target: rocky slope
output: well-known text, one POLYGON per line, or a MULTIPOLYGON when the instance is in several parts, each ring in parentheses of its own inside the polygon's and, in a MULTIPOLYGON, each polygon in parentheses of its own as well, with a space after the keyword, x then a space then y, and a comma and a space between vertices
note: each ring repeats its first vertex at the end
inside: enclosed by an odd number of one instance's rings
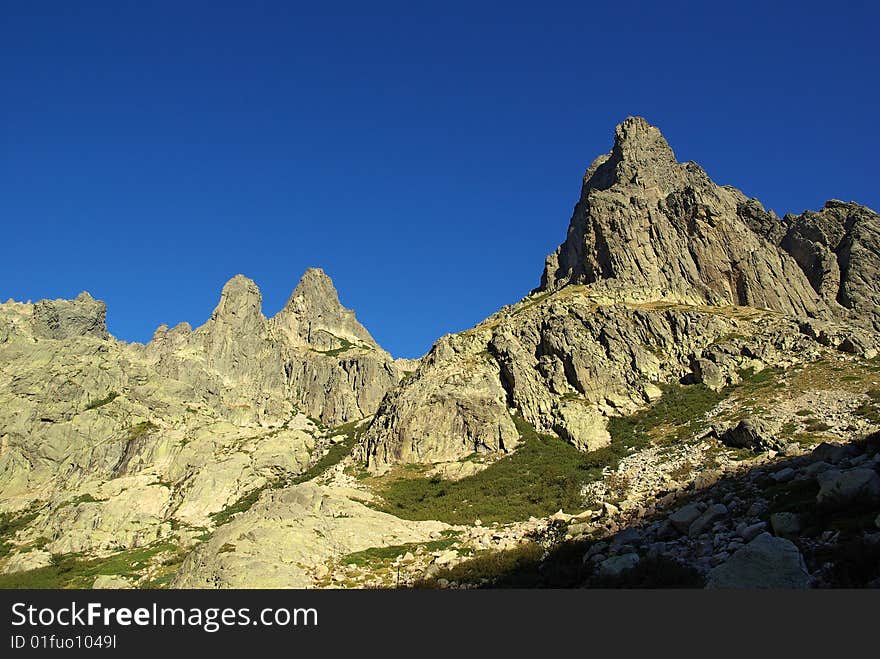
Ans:
POLYGON ((658 129, 634 117, 617 127, 613 148, 589 167, 565 240, 547 259, 539 288, 464 333, 443 336, 421 361, 393 360, 340 301, 331 281, 321 270, 308 270, 281 311, 268 319, 256 284, 240 274, 227 282, 211 318, 199 328, 161 326, 147 345, 121 343, 107 334, 105 306, 84 293, 76 299, 0 304, 0 586, 137 587, 339 587, 528 585, 747 586, 774 573, 783 587, 875 585, 877 548, 880 405, 880 216, 858 204, 830 201, 821 211, 778 217, 730 186, 717 186, 695 163, 679 163, 658 129))
POLYGON ((800 354, 808 358, 818 342, 869 357, 877 352, 877 336, 873 331, 880 285, 875 274, 880 263, 879 216, 854 204, 831 202, 819 213, 779 219, 733 188, 715 185, 696 163, 679 163, 659 131, 640 118, 629 118, 617 127, 614 148, 590 166, 564 242, 547 260, 540 288, 517 305, 505 309, 466 333, 442 338, 408 380, 384 400, 362 446, 362 459, 378 471, 396 463, 458 460, 474 452, 511 451, 518 441, 510 415, 520 415, 540 431, 553 431, 580 448, 593 449, 608 443, 607 417, 629 413, 659 395, 658 384, 687 379, 717 388, 736 381, 738 370, 788 364, 800 354))
POLYGON ((95 555, 141 547, 170 538, 177 547, 190 547, 218 523, 217 516, 254 492, 294 478, 319 459, 332 442, 324 428, 367 416, 401 376, 401 370, 356 320, 353 313, 341 306, 331 280, 320 270, 308 270, 285 307, 272 320, 262 316, 260 292, 252 281, 240 275, 227 282, 210 320, 193 331, 185 323, 172 329, 162 326, 147 345, 121 343, 106 332, 106 306, 83 293, 74 300, 46 300, 31 304, 8 302, 0 307, 0 512, 8 518, 28 521, 5 548, 6 572, 49 565, 52 555, 95 555))

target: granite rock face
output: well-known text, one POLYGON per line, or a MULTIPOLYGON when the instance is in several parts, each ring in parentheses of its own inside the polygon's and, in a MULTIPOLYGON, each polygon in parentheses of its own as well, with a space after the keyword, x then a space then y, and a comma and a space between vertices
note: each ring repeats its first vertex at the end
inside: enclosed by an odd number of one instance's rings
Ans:
POLYGON ((818 212, 808 211, 798 216, 787 215, 784 220, 787 229, 780 240, 780 246, 794 258, 803 270, 815 291, 831 306, 838 305, 844 309, 846 318, 859 322, 875 331, 880 331, 880 218, 874 211, 861 205, 831 200, 818 212))
POLYGON ((310 484, 304 484, 263 496, 252 509, 218 530, 209 542, 202 545, 187 558, 177 575, 173 585, 179 588, 304 588, 313 585, 312 571, 332 556, 354 552, 377 546, 422 542, 438 537, 448 525, 432 521, 415 522, 402 520, 388 514, 376 511, 324 488, 310 484))
POLYGON ((630 288, 629 294, 647 299, 671 299, 683 302, 760 307, 795 315, 823 315, 828 310, 794 260, 763 235, 753 230, 752 215, 766 215, 760 205, 733 188, 717 186, 695 162, 679 163, 659 130, 640 118, 629 118, 617 127, 613 150, 595 161, 585 175, 582 192, 572 217, 566 240, 548 257, 540 290, 554 290, 571 283, 592 284, 601 283, 630 288))
MULTIPOLYGON (((144 546, 172 537, 182 546, 192 544, 196 529, 213 527, 215 515, 258 488, 292 479, 316 461, 326 444, 324 426, 334 426, 370 415, 400 376, 400 367, 341 304, 330 280, 321 270, 308 271, 286 307, 272 320, 263 316, 261 292, 252 280, 237 274, 224 286, 217 305, 207 322, 194 330, 185 322, 171 329, 162 325, 147 345, 128 344, 107 335, 104 305, 84 293, 76 299, 0 304, 0 511, 36 515, 17 538, 22 549, 37 541, 48 551, 61 554, 97 554, 144 546)), ((16 553, 12 565, 30 565, 16 553)))
POLYGON ((510 417, 518 414, 540 431, 553 432, 585 451, 608 445, 607 418, 632 412, 660 395, 662 384, 676 381, 702 383, 716 391, 739 381, 739 372, 812 359, 821 344, 867 357, 877 355, 878 337, 870 328, 877 310, 877 215, 861 206, 832 202, 819 213, 782 220, 732 187, 717 186, 696 163, 679 163, 659 130, 640 118, 628 118, 616 128, 613 150, 590 165, 564 242, 547 260, 539 288, 520 302, 507 307, 469 331, 441 338, 413 375, 384 399, 360 449, 360 456, 371 468, 382 470, 397 462, 433 462, 458 460, 474 452, 510 451, 519 441, 510 417))
POLYGON ((41 338, 62 339, 81 336, 89 336, 106 340, 109 336, 106 326, 106 306, 104 302, 93 299, 89 293, 84 291, 73 300, 42 300, 33 305, 33 333, 41 338))
POLYGON ((221 398, 235 398, 257 419, 299 410, 328 427, 369 416, 384 395, 401 378, 401 371, 388 353, 381 349, 351 311, 342 306, 331 280, 319 269, 310 269, 305 274, 283 309, 270 320, 263 315, 261 295, 254 282, 238 274, 224 286, 220 301, 206 324, 192 332, 187 326, 161 327, 145 349, 161 374, 184 380, 221 398))

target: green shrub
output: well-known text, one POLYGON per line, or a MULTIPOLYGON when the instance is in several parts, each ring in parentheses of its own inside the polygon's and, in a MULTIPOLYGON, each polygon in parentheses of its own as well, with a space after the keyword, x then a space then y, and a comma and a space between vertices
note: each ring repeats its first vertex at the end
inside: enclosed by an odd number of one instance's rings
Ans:
POLYGON ((414 552, 420 547, 429 552, 440 551, 448 549, 458 541, 457 535, 449 534, 444 538, 424 543, 414 543, 372 548, 348 554, 342 557, 338 562, 343 565, 372 566, 391 561, 408 552, 414 552))
POLYGON ((24 511, 0 513, 0 558, 7 556, 12 550, 14 546, 12 542, 18 532, 28 526, 37 516, 38 512, 32 510, 24 511))
POLYGON ((493 586, 516 585, 519 575, 527 574, 535 575, 544 553, 544 549, 537 542, 525 542, 512 549, 497 551, 486 551, 453 566, 441 569, 431 577, 416 582, 415 588, 438 588, 440 579, 461 585, 474 586, 493 586))
POLYGON ((518 416, 513 419, 522 441, 514 452, 492 463, 482 471, 457 481, 447 481, 437 477, 402 477, 387 484, 380 492, 385 502, 382 510, 406 519, 420 520, 435 519, 454 524, 470 524, 477 518, 487 522, 507 522, 550 515, 558 510, 581 511, 587 504, 582 495, 583 485, 601 478, 604 466, 615 468, 623 457, 651 443, 650 430, 659 425, 666 424, 675 427, 675 438, 684 438, 699 429, 699 418, 716 405, 726 394, 713 392, 702 385, 681 386, 673 385, 665 387, 663 396, 651 407, 628 417, 613 417, 608 424, 612 440, 610 446, 584 453, 556 436, 537 433, 531 425, 518 416))
POLYGON ((104 558, 88 559, 76 554, 62 555, 55 555, 51 565, 37 569, 0 575, 0 589, 90 589, 97 575, 117 575, 136 580, 156 555, 165 551, 178 551, 176 546, 166 542, 159 542, 147 547, 126 550, 104 558))
POLYGON ((588 479, 598 477, 599 473, 591 474, 583 468, 586 455, 556 436, 539 434, 521 418, 513 419, 523 440, 515 452, 492 463, 486 469, 457 481, 448 481, 438 477, 402 477, 387 484, 380 492, 386 503, 381 509, 404 518, 416 520, 436 519, 456 524, 468 524, 479 518, 486 522, 504 522, 551 514, 559 509, 570 510, 583 508, 581 488, 588 479))
POLYGON ((91 410, 99 408, 110 403, 121 395, 117 392, 111 392, 106 396, 97 400, 93 401, 86 405, 85 410, 91 410))

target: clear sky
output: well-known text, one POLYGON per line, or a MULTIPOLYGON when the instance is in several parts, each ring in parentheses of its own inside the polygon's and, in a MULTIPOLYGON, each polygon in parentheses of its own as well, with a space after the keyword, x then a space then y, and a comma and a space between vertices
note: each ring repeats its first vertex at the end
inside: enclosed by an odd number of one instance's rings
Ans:
POLYGON ((641 115, 662 129, 680 159, 697 160, 718 183, 734 185, 780 213, 818 208, 830 197, 880 207, 877 164, 880 151, 880 47, 875 36, 880 17, 876 2, 599 3, 585 2, 327 2, 55 2, 0 0, 0 298, 72 297, 84 289, 108 303, 108 329, 121 339, 145 341, 160 323, 205 322, 226 279, 241 271, 261 286, 267 316, 281 308, 307 266, 321 266, 333 277, 342 298, 384 347, 399 356, 419 356, 442 334, 467 328, 537 285, 545 256, 563 239, 584 171, 595 156, 610 150, 614 125, 628 115, 641 115))

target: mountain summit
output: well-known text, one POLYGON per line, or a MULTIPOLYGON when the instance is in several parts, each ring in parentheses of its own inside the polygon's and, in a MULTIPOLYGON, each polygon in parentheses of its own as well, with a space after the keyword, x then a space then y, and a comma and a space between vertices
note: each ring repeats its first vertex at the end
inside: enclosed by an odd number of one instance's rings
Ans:
POLYGON ((319 350, 338 350, 347 345, 360 345, 377 350, 381 350, 371 335, 357 320, 353 311, 342 306, 336 289, 330 277, 320 268, 308 268, 288 300, 285 306, 272 320, 275 325, 291 342, 301 342, 319 350))
POLYGON ((749 228, 748 215, 768 215, 761 205, 733 188, 717 186, 696 163, 679 163, 659 130, 640 118, 629 118, 616 127, 614 146, 610 153, 597 159, 587 171, 579 201, 575 207, 565 241, 547 258, 540 290, 551 291, 570 283, 587 284, 606 283, 644 300, 664 298, 696 303, 747 305, 786 313, 815 316, 827 314, 824 304, 795 261, 770 240, 749 228))
POLYGON ((659 395, 661 386, 675 381, 702 382, 716 391, 740 381, 742 370, 788 365, 791 351, 811 354, 817 343, 864 356, 876 354, 880 281, 880 217, 868 208, 832 201, 821 211, 781 219, 733 187, 716 185, 701 167, 692 162, 679 162, 661 132, 642 118, 629 117, 616 127, 613 148, 589 167, 563 243, 547 259, 539 288, 517 305, 503 309, 473 329, 440 339, 414 374, 385 397, 365 438, 362 459, 379 471, 394 463, 444 461, 482 452, 511 451, 521 439, 510 414, 518 416, 542 432, 553 432, 584 451, 609 445, 608 418, 631 413, 659 395), (425 415, 425 401, 430 401, 431 415, 425 415))
MULTIPOLYGON (((228 587, 391 586, 408 577, 459 582, 458 564, 476 554, 479 564, 511 565, 507 557, 485 561, 486 552, 508 551, 547 585, 633 583, 630 579, 687 574, 687 584, 775 586, 848 585, 849 573, 877 585, 876 559, 835 573, 827 559, 835 552, 876 556, 876 504, 880 502, 878 352, 880 344, 880 215, 856 203, 831 200, 821 210, 780 218, 734 188, 716 185, 697 164, 679 162, 659 130, 639 117, 617 125, 613 148, 589 167, 563 243, 547 259, 540 288, 464 332, 442 336, 421 360, 392 360, 341 300, 328 274, 308 268, 281 311, 267 319, 257 283, 240 274, 226 282, 211 317, 199 327, 161 325, 147 345, 124 343, 107 334, 105 304, 84 293, 76 299, 0 304, 0 577, 0 582, 78 587, 127 586, 228 587), (728 487, 751 464, 754 476, 728 487), (682 492, 689 503, 671 511, 682 492)), ((515 575, 484 574, 480 566, 473 584, 501 583, 515 575)))

